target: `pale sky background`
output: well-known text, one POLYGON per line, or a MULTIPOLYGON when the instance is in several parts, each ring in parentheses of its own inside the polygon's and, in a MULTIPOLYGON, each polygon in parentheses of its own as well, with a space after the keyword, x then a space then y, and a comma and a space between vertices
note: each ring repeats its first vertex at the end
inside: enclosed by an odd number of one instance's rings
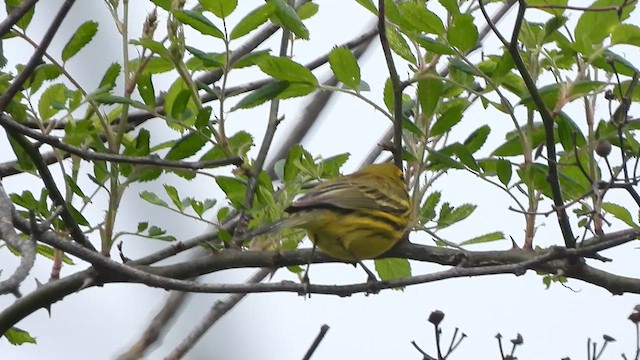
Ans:
MULTIPOLYGON (((515 354, 521 359, 585 358, 588 337, 601 344, 604 333, 619 340, 609 346, 605 358, 616 358, 623 352, 632 355, 635 343, 634 327, 626 318, 640 299, 637 295, 612 296, 608 291, 577 281, 569 281, 570 289, 555 285, 545 291, 541 277, 530 271, 524 276, 507 275, 449 280, 409 287, 403 291, 386 291, 374 296, 355 295, 349 298, 315 295, 308 299, 289 293, 251 295, 212 328, 185 359, 301 359, 323 323, 331 327, 312 359, 417 359, 422 357, 409 343, 414 340, 428 353, 435 355, 432 325, 426 321, 431 310, 443 310, 443 347, 447 347, 455 326, 469 336, 450 359, 499 358, 495 335, 499 332, 508 340, 520 332, 525 343, 515 354)), ((54 304, 51 317, 41 309, 17 325, 37 338, 38 344, 15 347, 0 339, 2 359, 113 359, 133 343, 169 293, 139 285, 109 284, 102 288, 90 288, 54 304)), ((346 152, 353 154, 343 170, 348 173, 355 170, 389 124, 380 114, 356 99, 337 94, 304 146, 313 154, 327 157, 346 152)), ((499 229, 522 245, 523 222, 520 216, 508 211, 509 197, 462 171, 451 171, 435 184, 453 206, 468 202, 480 205, 472 217, 440 234, 451 241, 457 242, 499 229)), ((100 29, 94 41, 67 64, 67 68, 88 90, 96 87, 110 61, 121 61, 119 38, 102 1, 77 1, 49 51, 57 57, 75 27, 87 20, 100 21, 100 29)), ((118 222, 121 230, 135 228, 137 222, 148 219, 182 240, 203 232, 207 227, 141 201, 137 193, 146 190, 162 193, 163 182, 179 187, 181 196, 223 198, 207 176, 190 183, 169 174, 154 183, 135 184, 124 198, 118 222)), ((372 15, 353 1, 317 1, 321 11, 306 23, 311 33, 311 42, 295 42, 295 60, 304 64, 355 36, 372 21, 372 15)), ((160 345, 146 358, 159 360, 168 354, 222 295, 195 294, 160 345)), ((452 134, 462 139, 491 118, 492 134, 481 152, 486 155, 499 145, 512 125, 507 116, 475 104, 452 134)), ((387 72, 377 45, 361 59, 362 77, 371 87, 370 98, 381 104, 381 91, 387 72)), ((312 266, 312 282, 322 284, 345 284, 365 281, 361 270, 342 264, 312 266)), ((639 277, 637 243, 602 253, 616 261, 597 267, 627 276, 639 277)), ((267 118, 267 106, 229 114, 229 132, 245 129, 253 132, 259 145, 267 118)), ((40 2, 30 33, 37 41, 62 1, 40 2)), ((561 243, 556 218, 548 217, 538 231, 535 244, 542 246, 561 243)), ((38 193, 41 185, 36 177, 24 174, 2 180, 7 191, 20 193, 27 188, 38 193)), ((125 241, 126 254, 133 259, 168 244, 128 237, 125 241)), ((305 100, 284 100, 280 113, 287 116, 274 142, 284 138, 305 100)), ((5 55, 13 62, 26 62, 32 51, 17 40, 4 41, 5 55)), ((21 288, 25 294, 35 287, 34 277, 45 282, 49 277, 51 262, 40 257, 30 279, 21 288)), ((210 282, 243 282, 254 270, 218 272, 205 278, 210 282)), ((132 2, 132 18, 141 23, 151 7, 148 2, 132 2)), ((98 196, 84 215, 94 220, 101 217, 105 195, 98 196)), ((245 12, 259 2, 243 0, 228 22, 234 25, 245 12)), ((0 250, 0 264, 6 275, 13 269, 18 259, 0 250)), ((423 274, 444 269, 436 265, 412 262, 413 274, 423 274)), ((145 124, 152 132, 154 144, 164 140, 157 131, 162 123, 156 120, 145 124)), ((13 154, 5 141, 0 143, 0 161, 13 160, 13 154)), ((509 249, 507 240, 471 249, 509 249)), ((230 78, 233 84, 249 81, 256 74, 249 72, 230 78)), ((294 275, 281 268, 273 280, 296 280, 294 275)), ((411 241, 430 245, 434 242, 420 234, 412 234, 411 241)), ((63 277, 87 267, 83 264, 63 268, 63 277)), ((9 296, 0 297, 1 309, 15 301, 9 296)), ((573 105, 577 120, 582 126, 581 105, 573 105)), ((500 27, 509 32, 513 13, 500 27)), ((495 53, 496 41, 492 36, 487 53, 495 53)), ((276 35, 268 45, 275 51, 280 37, 276 35)), ((622 193, 615 193, 611 201, 626 200, 622 193)), ((210 51, 221 51, 220 43, 212 43, 210 51)), ((637 53, 621 52, 632 62, 637 53)), ((325 79, 326 66, 314 73, 325 79)), ((142 27, 131 21, 132 35, 142 27)), ((632 214, 638 213, 635 204, 628 205, 632 214)), ((481 28, 485 22, 477 17, 476 25, 481 28)), ((611 231, 623 229, 616 221, 611 231)), ((160 22, 159 33, 164 31, 165 22, 160 22)), ((579 14, 573 13, 570 18, 575 21, 579 14)), ((163 87, 157 78, 156 89, 163 87)), ((603 117, 606 109, 598 108, 603 117)))

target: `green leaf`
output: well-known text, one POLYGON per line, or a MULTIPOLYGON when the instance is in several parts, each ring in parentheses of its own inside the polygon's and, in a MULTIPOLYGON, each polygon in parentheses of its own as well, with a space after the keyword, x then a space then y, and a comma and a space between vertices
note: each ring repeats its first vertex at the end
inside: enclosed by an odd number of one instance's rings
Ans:
POLYGON ((175 237, 171 236, 165 236, 166 232, 166 231, 159 227, 155 226, 151 226, 148 231, 147 236, 152 239, 160 240, 165 241, 176 241, 175 237))
POLYGON ((163 207, 168 208, 170 208, 169 207, 168 203, 158 197, 155 193, 148 191, 143 191, 139 193, 140 198, 152 204, 163 207))
MULTIPOLYGON (((564 95, 563 102, 566 103, 572 101, 594 92, 598 91, 604 87, 607 83, 599 81, 583 80, 581 81, 575 81, 568 90, 569 84, 563 83, 557 83, 541 87, 538 91, 544 102, 547 109, 554 109, 559 99, 560 94, 564 95)), ((531 109, 537 108, 530 94, 528 94, 520 100, 520 104, 524 105, 531 109)))
POLYGON ((171 11, 171 1, 173 0, 151 0, 152 3, 166 11, 171 11))
MULTIPOLYGON (((191 96, 191 93, 189 88, 182 78, 178 78, 172 85, 167 92, 164 101, 164 110, 167 115, 187 126, 194 125, 197 113, 197 107, 191 96)), ((168 124, 176 129, 183 130, 184 128, 175 122, 168 124)))
POLYGON ((625 208, 617 204, 606 202, 602 204, 602 209, 611 214, 616 218, 620 220, 629 226, 635 229, 640 229, 640 226, 634 222, 631 213, 625 208))
MULTIPOLYGON (((227 139, 227 147, 231 154, 239 156, 244 157, 254 144, 252 135, 244 131, 240 131, 227 139)), ((227 158, 226 154, 221 148, 219 144, 216 144, 213 149, 206 153, 200 160, 202 161, 215 160, 219 160, 227 158)))
POLYGON ((323 160, 318 164, 322 167, 321 178, 332 178, 336 177, 340 175, 340 169, 348 159, 350 155, 349 153, 343 153, 323 160))
POLYGON ((282 23, 283 27, 292 32, 297 37, 301 39, 308 40, 309 38, 309 32, 294 9, 284 0, 267 0, 267 2, 274 4, 276 8, 275 10, 275 14, 280 22, 282 23))
MULTIPOLYGON (((600 48, 603 42, 614 30, 621 22, 628 18, 630 13, 635 7, 635 3, 630 3, 621 8, 620 15, 615 11, 584 11, 578 20, 574 32, 575 43, 574 46, 578 51, 588 55, 592 53, 595 47, 600 48)), ((623 0, 597 0, 589 7, 592 9, 621 6, 623 0)))
POLYGON ((173 63, 171 61, 171 55, 168 49, 165 48, 164 45, 159 42, 153 40, 149 38, 142 38, 138 40, 131 40, 130 43, 134 45, 138 45, 148 49, 154 53, 158 54, 165 61, 154 60, 155 58, 152 57, 149 63, 145 69, 150 72, 149 68, 157 67, 162 68, 152 72, 162 72, 174 69, 173 63), (169 67, 169 70, 165 70, 166 67, 169 67), (155 61, 155 64, 152 63, 155 61))
POLYGON ((391 50, 412 64, 416 64, 416 59, 409 46, 407 42, 401 34, 393 27, 387 27, 387 36, 391 50))
POLYGON ((478 35, 478 31, 473 21, 473 15, 465 13, 461 13, 456 15, 455 15, 452 23, 449 29, 448 36, 449 42, 463 52, 469 51, 477 46, 478 35))
POLYGON ((456 0, 439 0, 440 4, 451 14, 457 14, 460 12, 459 7, 456 0))
POLYGON ((285 90, 291 84, 287 81, 278 81, 269 84, 258 89, 252 92, 240 100, 236 105, 231 108, 231 111, 234 111, 238 109, 246 109, 254 107, 262 104, 275 98, 285 90))
POLYGON ((437 54, 448 55, 453 55, 457 52, 448 45, 449 44, 445 44, 440 40, 435 40, 425 35, 420 35, 413 38, 418 44, 426 50, 433 53, 437 54))
POLYGON ((114 88, 116 84, 116 81, 122 69, 121 65, 118 63, 112 63, 104 74, 99 86, 99 89, 103 91, 108 91, 114 88))
POLYGON ((443 134, 451 129, 455 125, 461 121, 464 110, 469 106, 463 103, 458 103, 451 107, 446 110, 438 120, 434 124, 430 131, 430 136, 435 137, 443 134))
POLYGON ((75 55, 85 46, 93 39, 98 30, 98 23, 94 21, 86 21, 78 27, 78 28, 64 47, 62 51, 61 58, 63 62, 65 62, 75 55))
POLYGON ((69 203, 67 203, 67 207, 69 211, 74 218, 78 225, 85 226, 89 226, 91 225, 87 219, 73 206, 69 203))
POLYGON ((139 222, 137 228, 136 232, 139 233, 140 233, 147 229, 149 225, 149 223, 147 222, 139 222))
POLYGON ((382 281, 407 278, 411 276, 411 267, 409 262, 407 259, 399 258, 385 258, 383 259, 375 259, 374 261, 376 270, 382 281))
POLYGON ((296 10, 297 13, 301 20, 304 20, 310 18, 316 14, 318 12, 319 6, 317 3, 311 2, 306 2, 296 10))
POLYGON ((40 117, 42 121, 46 121, 56 114, 61 110, 65 109, 67 87, 63 84, 55 84, 48 87, 43 93, 38 103, 38 109, 40 117))
POLYGON ((402 18, 411 25, 421 32, 442 35, 444 34, 445 30, 444 26, 440 18, 434 13, 428 10, 427 9, 424 3, 413 1, 405 1, 398 4, 398 9, 402 18))
MULTIPOLYGON (((516 131, 513 131, 506 134, 507 141, 492 152, 492 156, 513 156, 522 155, 523 151, 523 147, 520 133, 516 131)), ((530 148, 536 148, 544 142, 545 138, 545 130, 542 122, 532 123, 533 129, 526 127, 522 127, 521 129, 531 140, 530 148)))
POLYGON ((43 64, 38 66, 34 72, 34 74, 31 79, 30 85, 28 82, 24 84, 30 87, 32 93, 35 93, 41 86, 45 81, 50 81, 55 79, 59 77, 62 73, 60 69, 56 66, 52 64, 43 64))
MULTIPOLYGON (((203 66, 206 68, 220 68, 224 66, 225 59, 223 54, 215 53, 207 53, 200 50, 196 48, 189 46, 185 46, 185 49, 190 53, 195 56, 195 58, 201 61, 203 66)), ((187 62, 187 66, 195 67, 194 61, 195 59, 191 59, 187 62)))
POLYGON ((512 173, 512 167, 510 162, 504 159, 498 159, 497 163, 496 164, 496 171, 498 178, 503 185, 508 186, 509 183, 511 179, 512 173))
POLYGON ((267 1, 267 3, 257 8, 249 13, 240 20, 232 30, 229 37, 233 40, 241 37, 247 34, 256 29, 261 25, 264 24, 275 11, 276 7, 273 3, 267 1))
POLYGON ((431 71, 425 79, 418 81, 417 89, 418 99, 423 115, 428 119, 432 117, 443 94, 444 83, 443 82, 435 71, 431 71))
POLYGON ((10 329, 6 331, 3 335, 8 341, 11 345, 21 345, 27 343, 37 344, 36 339, 32 337, 29 333, 19 328, 15 327, 11 327, 10 329))
POLYGON ((178 21, 193 28, 198 31, 204 35, 209 35, 220 39, 224 38, 224 34, 209 20, 202 14, 198 12, 190 10, 174 10, 173 14, 178 21))
POLYGON ((166 193, 169 197, 178 210, 183 211, 184 209, 183 205, 180 199, 179 194, 177 190, 174 186, 163 184, 166 193))
POLYGON ((311 71, 304 66, 285 57, 263 56, 257 62, 257 64, 263 72, 278 80, 285 81, 292 83, 302 83, 309 84, 314 86, 318 86, 318 81, 311 71))
POLYGON ((485 234, 462 242, 458 245, 464 246, 467 245, 483 243, 491 242, 504 239, 504 233, 502 232, 493 232, 491 233, 485 234))
POLYGON ((624 57, 606 48, 603 52, 598 52, 598 56, 591 59, 591 64, 596 67, 604 70, 608 72, 613 72, 612 64, 611 66, 610 61, 615 65, 615 70, 619 75, 633 76, 640 71, 636 66, 624 57))
MULTIPOLYGON (((26 32, 28 26, 32 20, 33 16, 36 6, 34 6, 26 13, 16 22, 16 26, 26 32)), ((20 5, 25 1, 21 0, 5 0, 5 6, 7 14, 9 14, 18 6, 20 5)))
POLYGON ((234 207, 240 209, 244 208, 244 201, 246 190, 246 183, 236 178, 221 176, 216 176, 216 182, 223 191, 227 196, 227 197, 234 207))
POLYGON ((440 169, 447 168, 460 169, 464 169, 465 167, 464 165, 458 162, 453 159, 448 155, 440 151, 431 151, 428 156, 427 160, 429 164, 428 168, 432 169, 436 168, 440 169))
POLYGON ((155 106, 155 92, 152 80, 152 75, 149 73, 140 73, 136 79, 137 83, 137 89, 140 95, 144 102, 148 106, 155 106))
POLYGON ((437 220, 438 228, 444 228, 463 220, 469 216, 473 213, 477 206, 472 204, 464 204, 460 206, 455 208, 451 207, 448 203, 444 203, 441 208, 440 215, 439 219, 437 220))
POLYGON ((478 151, 485 143, 490 133, 491 129, 489 125, 483 125, 470 134, 465 140, 463 144, 472 154, 478 151))
POLYGON ((430 194, 424 202, 420 210, 420 215, 423 219, 424 223, 433 220, 436 216, 436 207, 441 199, 441 192, 435 191, 430 194))
POLYGON ((198 0, 201 5, 208 11, 212 12, 213 14, 219 18, 226 18, 236 9, 237 5, 237 0, 198 0))
POLYGON ((377 16, 377 9, 372 0, 356 0, 356 2, 372 13, 377 16))
MULTIPOLYGON (((54 248, 51 247, 43 244, 38 243, 36 246, 36 250, 37 254, 41 255, 51 260, 54 260, 56 256, 54 248)), ((63 263, 67 264, 68 265, 75 265, 75 264, 72 259, 67 256, 63 254, 63 258, 62 259, 63 263)))
POLYGON ((537 5, 552 5, 557 7, 545 8, 539 8, 539 10, 547 12, 553 15, 560 15, 564 12, 564 8, 567 4, 567 0, 527 0, 527 6, 535 7, 537 5))
POLYGON ((183 137, 174 144, 171 148, 164 159, 168 160, 181 160, 189 157, 197 153, 206 144, 208 139, 200 133, 193 132, 183 137))
POLYGON ((633 45, 640 48, 640 29, 637 25, 627 24, 620 24, 616 26, 611 36, 611 44, 626 44, 633 45))
POLYGON ((360 83, 361 78, 360 69, 356 59, 350 50, 344 47, 336 47, 331 50, 328 56, 329 63, 332 70, 338 80, 348 87, 353 89, 357 89, 360 83))

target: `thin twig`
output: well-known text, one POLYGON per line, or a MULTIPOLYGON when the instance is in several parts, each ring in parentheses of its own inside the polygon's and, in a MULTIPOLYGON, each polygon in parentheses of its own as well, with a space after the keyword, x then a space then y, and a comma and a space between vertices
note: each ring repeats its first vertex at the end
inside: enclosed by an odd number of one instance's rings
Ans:
MULTIPOLYGON (((217 302, 210 308, 209 312, 191 331, 182 341, 179 345, 175 347, 171 353, 164 360, 174 360, 181 359, 211 327, 239 303, 247 294, 232 294, 223 300, 217 302)), ((270 269, 263 268, 255 272, 250 278, 245 281, 245 284, 254 284, 259 283, 271 273, 270 269)))
POLYGON ((325 336, 329 329, 329 326, 325 324, 324 323, 321 327, 319 332, 314 341, 307 351, 302 359, 303 360, 309 360, 317 348, 318 346, 325 336))

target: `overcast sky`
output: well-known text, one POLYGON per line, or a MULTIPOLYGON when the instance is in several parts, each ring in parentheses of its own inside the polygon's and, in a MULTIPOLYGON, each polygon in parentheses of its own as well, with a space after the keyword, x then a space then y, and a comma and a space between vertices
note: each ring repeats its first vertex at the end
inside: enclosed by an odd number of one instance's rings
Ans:
MULTIPOLYGON (((443 324, 445 348, 455 326, 469 336, 451 359, 498 358, 496 332, 510 340, 519 332, 524 336, 524 345, 516 354, 520 359, 563 358, 584 359, 588 337, 601 343, 603 333, 618 339, 607 352, 607 359, 635 352, 635 331, 626 317, 640 300, 637 295, 612 296, 605 290, 577 281, 569 281, 570 289, 555 285, 545 291, 541 277, 530 271, 522 277, 511 275, 458 279, 409 287, 403 291, 385 291, 375 296, 355 295, 348 298, 314 295, 309 300, 291 293, 250 295, 206 334, 186 359, 257 359, 300 360, 324 323, 331 328, 312 359, 417 359, 421 356, 409 343, 414 340, 427 352, 435 354, 432 326, 426 320, 432 310, 440 309, 446 314, 443 324)), ((53 306, 51 317, 42 309, 17 325, 36 337, 39 345, 12 346, 0 339, 2 359, 112 359, 133 343, 168 293, 162 290, 136 285, 110 284, 101 288, 92 288, 70 296, 53 306)), ((337 95, 323 114, 321 123, 304 145, 312 154, 327 157, 346 152, 352 153, 344 172, 353 172, 390 123, 378 113, 353 97, 337 95)), ((462 171, 451 171, 435 185, 452 205, 471 202, 480 206, 469 220, 442 233, 450 241, 458 242, 499 229, 522 245, 523 223, 521 216, 508 211, 509 197, 462 171)), ((54 42, 51 53, 57 56, 72 32, 82 21, 99 20, 100 30, 93 42, 66 66, 87 89, 95 88, 109 63, 121 60, 119 40, 102 1, 78 1, 54 42)), ((215 197, 224 201, 208 176, 189 183, 169 174, 155 183, 136 184, 127 192, 119 218, 120 229, 132 229, 140 221, 151 218, 150 223, 160 224, 175 236, 183 240, 205 231, 206 227, 140 201, 137 194, 144 190, 161 192, 163 182, 177 186, 182 196, 215 197)), ((353 38, 373 20, 371 14, 352 1, 317 1, 321 11, 306 23, 311 33, 311 42, 296 41, 294 60, 304 63, 330 50, 333 46, 353 38)), ((157 359, 165 357, 222 295, 193 295, 163 342, 148 358, 157 359)), ((463 138, 491 118, 492 134, 481 153, 486 155, 498 146, 512 125, 503 114, 474 105, 451 136, 463 138)), ((324 264, 311 267, 312 283, 345 284, 365 281, 363 271, 343 264, 324 264)), ((387 74, 378 43, 361 61, 362 77, 371 87, 370 98, 381 104, 381 90, 387 74)), ((229 132, 247 129, 255 135, 258 145, 267 120, 267 105, 250 110, 234 112, 229 116, 229 132)), ((603 253, 616 261, 598 267, 620 274, 639 277, 636 244, 603 253)), ((62 1, 39 2, 31 33, 37 41, 62 1)), ((534 244, 544 246, 562 243, 555 218, 543 219, 534 244)), ((26 187, 39 194, 41 183, 33 176, 25 174, 2 180, 7 191, 21 193, 26 187)), ((275 143, 286 136, 305 100, 284 100, 280 111, 286 117, 275 143)), ((133 259, 167 244, 132 238, 125 241, 126 254, 133 259)), ((25 62, 32 52, 18 40, 4 41, 5 54, 11 62, 25 62)), ((24 294, 35 288, 34 277, 45 282, 49 277, 51 262, 40 258, 31 277, 22 287, 24 294)), ((209 282, 243 282, 254 270, 225 271, 204 277, 209 282)), ((132 1, 132 18, 142 20, 150 8, 148 2, 132 1)), ((105 196, 100 195, 85 216, 95 220, 101 218, 105 196)), ((0 250, 0 266, 7 274, 17 263, 16 257, 0 250)), ((156 144, 176 134, 159 134, 162 123, 152 121, 145 125, 151 130, 156 144)), ((413 262, 413 274, 423 274, 444 269, 438 266, 413 262)), ((228 22, 235 23, 254 2, 244 0, 228 22)), ((6 141, 0 143, 0 161, 13 160, 13 155, 6 141)), ((509 249, 510 243, 505 241, 471 249, 509 249)), ((280 269, 272 281, 297 278, 286 270, 280 269)), ((233 84, 251 80, 251 72, 230 77, 233 84)), ((431 245, 432 241, 422 234, 412 234, 411 241, 431 245)), ((87 267, 82 263, 63 269, 63 277, 87 267)), ((15 299, 0 296, 0 309, 12 303, 15 299)), ((491 38, 488 52, 495 52, 497 42, 491 38)), ((211 51, 221 51, 221 44, 212 42, 211 51)), ((279 37, 269 44, 275 52, 279 37)), ((131 24, 135 35, 141 25, 131 24)), ((510 30, 508 18, 501 28, 510 30)), ((475 19, 479 28, 485 23, 480 19, 475 19)), ((613 197, 612 201, 623 200, 623 196, 613 197)), ((316 75, 326 75, 326 67, 316 75)), ((580 104, 570 107, 580 112, 580 104)), ((612 230, 623 229, 619 223, 612 230)))

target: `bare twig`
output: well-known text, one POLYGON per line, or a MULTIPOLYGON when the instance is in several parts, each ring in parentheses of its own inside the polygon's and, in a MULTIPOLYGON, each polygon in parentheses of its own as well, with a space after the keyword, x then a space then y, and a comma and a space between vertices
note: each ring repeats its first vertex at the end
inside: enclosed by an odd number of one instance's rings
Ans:
POLYGON ((329 329, 329 325, 323 324, 320 329, 319 333, 318 334, 311 345, 308 350, 305 354, 303 358, 303 360, 309 360, 317 348, 318 346, 325 336, 329 329))
MULTIPOLYGON (((213 305, 206 316, 202 320, 182 341, 165 359, 168 360, 174 360, 181 359, 195 344, 205 333, 210 328, 221 318, 237 305, 247 294, 231 294, 226 299, 217 302, 213 305)), ((270 269, 262 268, 255 272, 245 283, 248 284, 254 284, 259 283, 270 274, 271 270, 270 269)))

